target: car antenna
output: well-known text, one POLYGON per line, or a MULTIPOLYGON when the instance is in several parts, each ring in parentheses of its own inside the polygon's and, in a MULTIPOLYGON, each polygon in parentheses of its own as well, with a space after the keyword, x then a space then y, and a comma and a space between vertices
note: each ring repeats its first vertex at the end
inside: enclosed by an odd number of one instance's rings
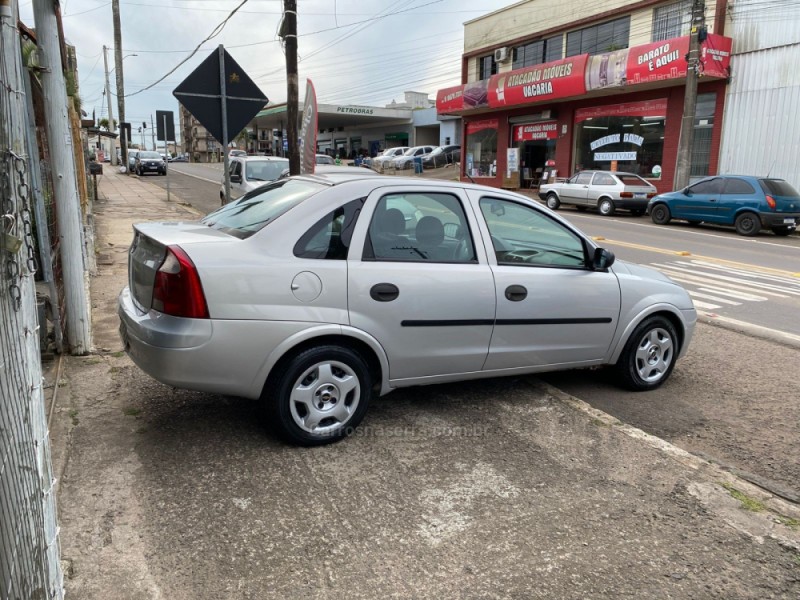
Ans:
POLYGON ((766 176, 766 178, 769 178, 772 170, 774 168, 775 164, 777 161, 777 159, 775 159, 772 164, 766 176))

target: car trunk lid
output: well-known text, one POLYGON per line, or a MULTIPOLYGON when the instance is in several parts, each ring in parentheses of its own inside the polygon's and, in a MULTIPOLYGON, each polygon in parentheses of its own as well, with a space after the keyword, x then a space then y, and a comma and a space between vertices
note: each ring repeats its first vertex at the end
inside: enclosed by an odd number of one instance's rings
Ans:
POLYGON ((196 222, 179 222, 175 223, 142 223, 134 225, 134 238, 129 251, 128 273, 129 285, 134 302, 139 309, 145 312, 151 309, 156 274, 164 261, 169 246, 177 245, 185 249, 193 244, 240 241, 235 237, 196 222))
POLYGON ((759 182, 766 196, 770 197, 774 200, 775 206, 771 207, 774 212, 781 213, 800 213, 800 194, 786 181, 779 179, 761 179, 759 182))

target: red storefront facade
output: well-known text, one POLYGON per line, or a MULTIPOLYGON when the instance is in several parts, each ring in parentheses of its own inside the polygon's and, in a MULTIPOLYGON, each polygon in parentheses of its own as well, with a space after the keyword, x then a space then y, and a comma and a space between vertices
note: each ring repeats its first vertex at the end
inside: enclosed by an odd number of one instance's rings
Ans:
MULTIPOLYGON (((496 74, 488 79, 440 90, 437 96, 437 109, 440 114, 457 114, 463 116, 462 179, 497 187, 529 187, 536 184, 540 175, 554 169, 557 177, 565 177, 582 168, 634 171, 651 181, 661 192, 672 189, 683 110, 689 36, 685 36, 598 55, 578 55, 552 62, 496 74), (517 173, 508 170, 515 162, 517 173)), ((700 145, 707 174, 716 174, 726 82, 729 75, 731 39, 710 33, 702 44, 697 127, 701 129, 700 145)))

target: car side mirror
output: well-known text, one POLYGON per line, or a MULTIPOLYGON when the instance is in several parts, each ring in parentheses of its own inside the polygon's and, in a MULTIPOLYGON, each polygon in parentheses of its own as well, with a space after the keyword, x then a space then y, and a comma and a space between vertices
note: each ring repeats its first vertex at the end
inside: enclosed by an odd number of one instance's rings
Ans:
POLYGON ((683 192, 685 195, 690 196, 692 195, 692 193, 689 187, 688 187, 684 189, 683 192))
POLYGON ((230 181, 233 183, 240 183, 242 182, 242 178, 241 175, 231 175, 230 177, 230 181))
POLYGON ((597 271, 606 271, 615 261, 615 255, 611 251, 604 248, 596 248, 594 252, 593 261, 593 269, 597 271))

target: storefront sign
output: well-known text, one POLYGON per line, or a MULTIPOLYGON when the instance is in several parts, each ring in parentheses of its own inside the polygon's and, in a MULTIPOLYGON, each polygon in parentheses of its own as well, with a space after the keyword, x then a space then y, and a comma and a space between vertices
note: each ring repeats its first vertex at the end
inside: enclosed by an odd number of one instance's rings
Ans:
POLYGON ((374 109, 369 107, 345 106, 337 106, 336 111, 338 113, 340 113, 370 115, 374 115, 374 109))
POLYGON ((604 117, 623 117, 627 116, 650 117, 662 117, 666 116, 667 110, 667 98, 654 100, 610 105, 598 106, 589 108, 579 109, 575 111, 575 122, 578 123, 595 118, 604 117))
POLYGON ((454 111, 463 110, 464 106, 463 97, 464 86, 462 85, 442 89, 437 92, 436 107, 437 105, 437 113, 446 113, 450 111, 454 111))
POLYGON ((730 62, 732 46, 732 39, 727 37, 715 34, 708 34, 706 39, 701 46, 701 55, 702 75, 708 77, 714 77, 725 78, 730 76, 730 62))
POLYGON ((590 145, 591 151, 606 145, 620 143, 622 142, 637 145, 641 147, 644 141, 644 137, 630 133, 621 134, 617 133, 600 138, 592 142, 590 145))
POLYGON ((473 134, 486 129, 498 129, 499 119, 482 119, 484 120, 470 121, 466 123, 466 134, 473 134))
POLYGON ((689 50, 689 37, 687 36, 647 44, 631 48, 628 55, 627 74, 627 85, 637 85, 667 79, 672 79, 686 76, 687 70, 687 63, 685 57, 689 50))
POLYGON ((511 174, 519 169, 519 148, 507 148, 507 162, 506 177, 509 178, 512 176, 511 174))
POLYGON ((594 154, 594 160, 598 162, 613 161, 637 161, 637 152, 598 152, 594 154))
POLYGON ((558 135, 558 125, 557 121, 545 121, 531 124, 514 125, 512 132, 512 140, 516 142, 523 141, 548 140, 557 139, 558 135))
POLYGON ((552 62, 495 75, 490 78, 488 84, 488 105, 493 108, 531 103, 582 95, 586 92, 584 72, 588 55, 580 55, 552 62))

